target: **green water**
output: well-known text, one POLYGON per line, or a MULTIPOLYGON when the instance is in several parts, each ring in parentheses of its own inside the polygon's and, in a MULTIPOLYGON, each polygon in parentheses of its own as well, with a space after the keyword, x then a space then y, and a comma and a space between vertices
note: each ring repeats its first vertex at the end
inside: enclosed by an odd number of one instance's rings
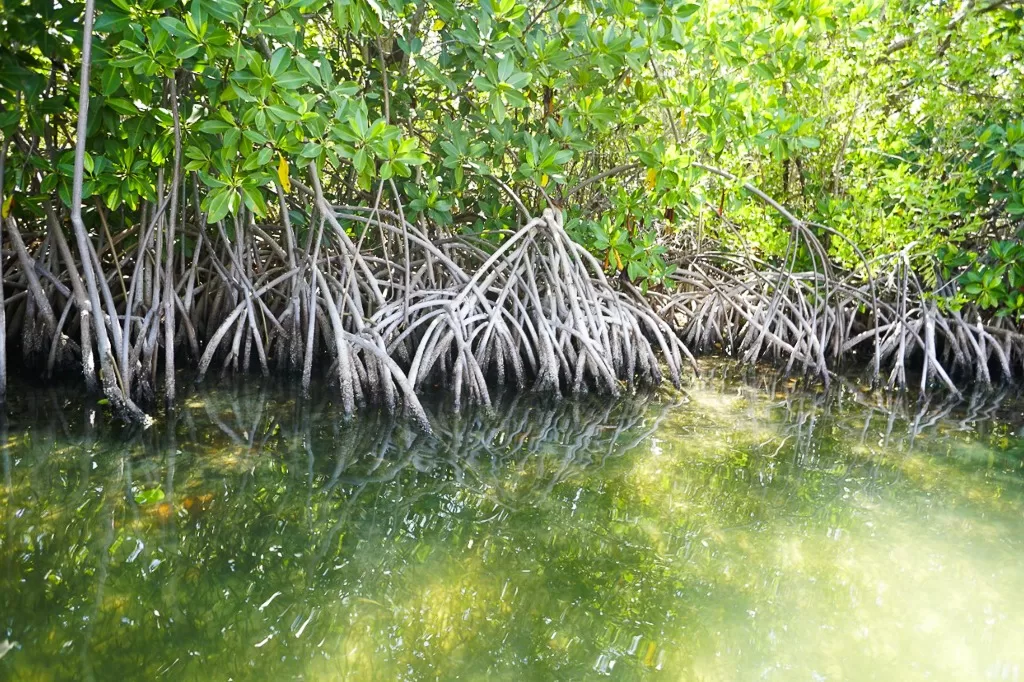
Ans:
POLYGON ((1023 680, 1024 668, 1024 442, 1013 434, 1024 421, 1019 403, 988 396, 962 405, 901 403, 848 388, 823 394, 711 376, 681 395, 551 403, 530 394, 504 400, 491 415, 474 412, 455 417, 437 408, 433 437, 372 413, 345 423, 327 398, 301 404, 288 391, 254 387, 201 391, 148 432, 126 432, 107 425, 101 412, 66 393, 17 390, 3 453, 0 496, 0 679, 7 680, 421 680, 576 680, 597 678, 691 680, 1023 680))

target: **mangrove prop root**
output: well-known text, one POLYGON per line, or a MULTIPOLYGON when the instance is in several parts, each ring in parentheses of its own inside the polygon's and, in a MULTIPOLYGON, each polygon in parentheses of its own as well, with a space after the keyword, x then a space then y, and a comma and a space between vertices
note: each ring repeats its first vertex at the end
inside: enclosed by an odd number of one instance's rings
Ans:
POLYGON ((827 383, 838 371, 867 365, 872 379, 890 389, 909 389, 914 374, 922 391, 938 385, 957 397, 967 382, 988 387, 999 381, 1007 382, 1024 375, 1024 334, 1007 321, 988 321, 979 309, 947 310, 939 306, 939 293, 923 285, 903 252, 868 264, 874 277, 791 271, 725 253, 709 252, 689 256, 676 273, 677 291, 657 296, 657 312, 677 327, 684 342, 697 351, 723 351, 749 363, 768 361, 782 365, 787 370, 817 375, 827 383))
MULTIPOLYGON (((862 272, 847 273, 834 266, 808 226, 786 211, 791 227, 790 253, 801 247, 814 258, 815 271, 794 272, 789 255, 782 266, 771 266, 748 255, 699 251, 679 260, 674 291, 642 294, 628 283, 608 280, 599 261, 566 234, 561 212, 549 209, 534 218, 520 201, 521 224, 494 237, 428 233, 428 225, 409 223, 402 208, 379 192, 372 206, 339 205, 329 202, 315 166, 308 167, 309 186, 295 179, 296 194, 278 189, 277 221, 259 225, 244 204, 235 216, 207 225, 195 175, 181 172, 179 113, 172 107, 175 143, 172 171, 158 174, 156 198, 139 209, 139 220, 112 237, 104 209, 77 203, 68 215, 51 202, 39 223, 7 216, 3 227, 11 247, 0 255, 6 351, 20 351, 26 363, 82 371, 88 388, 100 388, 121 417, 145 423, 149 419, 138 406, 175 398, 175 369, 193 368, 199 376, 254 371, 295 373, 308 394, 314 370, 322 371, 338 390, 345 413, 372 403, 409 416, 428 432, 432 426, 418 396, 441 388, 451 394, 456 410, 467 404, 492 405, 494 388, 503 384, 558 394, 596 392, 617 395, 632 384, 680 383, 687 366, 697 369, 691 350, 725 350, 751 363, 766 359, 830 382, 839 368, 866 361, 876 379, 891 387, 907 387, 918 369, 921 386, 939 385, 958 395, 961 378, 988 385, 1024 374, 1024 334, 1005 321, 988 322, 977 310, 946 311, 935 292, 922 284, 906 252, 863 264, 862 272)), ((168 81, 167 92, 173 105, 176 84, 168 81)), ((83 103, 78 127, 83 128, 88 102, 83 103)))
MULTIPOLYGON (((560 213, 548 210, 492 241, 457 236, 437 237, 406 221, 400 208, 333 205, 326 199, 315 167, 302 195, 280 195, 279 224, 257 224, 244 206, 236 217, 207 226, 192 179, 179 172, 177 149, 174 170, 159 177, 157 199, 143 208, 131 247, 117 249, 101 212, 63 214, 53 206, 40 234, 9 218, 5 223, 13 251, 4 253, 2 267, 9 283, 6 305, 12 351, 29 331, 47 342, 53 365, 78 368, 124 418, 145 423, 148 419, 137 405, 151 405, 159 394, 170 403, 176 393, 173 370, 193 367, 200 380, 210 372, 298 372, 307 391, 314 368, 321 368, 338 389, 346 413, 364 404, 378 404, 406 414, 426 430, 431 426, 418 396, 441 387, 452 394, 456 409, 467 404, 491 405, 494 387, 506 384, 559 394, 599 392, 617 395, 630 384, 658 384, 665 375, 677 386, 692 357, 682 341, 640 295, 614 287, 605 277, 599 263, 566 234, 560 213), (69 222, 77 255, 64 235, 69 222)), ((37 343, 20 347, 30 363, 37 343)))

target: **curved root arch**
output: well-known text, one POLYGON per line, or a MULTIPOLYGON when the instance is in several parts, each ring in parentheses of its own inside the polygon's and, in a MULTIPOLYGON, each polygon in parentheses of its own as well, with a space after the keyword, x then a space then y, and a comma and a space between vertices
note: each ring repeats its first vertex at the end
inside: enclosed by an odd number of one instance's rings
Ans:
MULTIPOLYGON (((508 383, 547 391, 576 393, 592 390, 618 394, 623 383, 659 383, 663 364, 674 384, 679 384, 684 362, 693 358, 667 324, 645 303, 612 289, 595 260, 568 238, 559 215, 549 210, 511 234, 490 254, 468 239, 451 238, 435 244, 420 228, 387 211, 318 203, 325 213, 307 249, 291 257, 273 245, 296 240, 257 239, 249 257, 259 258, 254 269, 266 273, 254 281, 241 266, 234 274, 218 266, 221 287, 233 283, 238 295, 232 308, 223 308, 203 353, 198 365, 202 377, 216 358, 234 369, 247 367, 251 343, 263 369, 276 351, 286 364, 305 366, 304 385, 308 387, 313 354, 319 349, 326 355, 331 377, 340 386, 346 411, 363 402, 381 403, 393 409, 403 403, 425 427, 426 417, 415 394, 440 384, 454 392, 456 408, 466 402, 490 405, 490 385, 508 383), (349 225, 361 226, 357 238, 350 234, 349 225)), ((221 229, 221 244, 212 246, 211 258, 232 247, 221 229)))
MULTIPOLYGON (((95 273, 96 305, 91 305, 79 274, 87 267, 65 246, 63 216, 54 214, 45 226, 48 236, 23 245, 20 226, 11 218, 6 225, 17 248, 4 265, 21 294, 6 301, 16 326, 28 341, 22 349, 30 358, 48 354, 48 372, 62 365, 81 366, 89 379, 100 369, 129 404, 153 402, 162 377, 168 401, 175 390, 169 368, 186 366, 189 356, 198 374, 282 370, 299 374, 307 392, 315 370, 322 371, 339 389, 346 413, 367 402, 406 411, 428 430, 429 422, 416 394, 440 385, 454 393, 455 405, 491 403, 491 387, 507 383, 555 393, 621 392, 623 385, 660 383, 664 369, 677 386, 686 363, 694 360, 672 329, 641 297, 612 288, 595 259, 566 235, 560 214, 549 210, 493 242, 469 236, 436 237, 387 208, 333 205, 325 200, 315 169, 311 169, 311 188, 299 185, 309 205, 280 193, 280 224, 256 224, 247 210, 207 226, 195 183, 192 193, 164 191, 128 241, 86 237, 88 271, 95 273), (89 341, 102 329, 109 348, 99 368, 89 341), (94 328, 88 310, 100 310, 94 328), (183 207, 168 213, 180 194, 183 207)), ((107 221, 100 207, 92 218, 107 221)))

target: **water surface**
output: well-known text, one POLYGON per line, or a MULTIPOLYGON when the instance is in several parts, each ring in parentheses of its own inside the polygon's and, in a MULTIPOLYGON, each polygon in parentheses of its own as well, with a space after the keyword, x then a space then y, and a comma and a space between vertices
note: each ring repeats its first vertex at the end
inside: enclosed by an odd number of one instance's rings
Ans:
POLYGON ((750 382, 713 375, 682 394, 555 402, 532 395, 506 398, 491 413, 435 411, 433 436, 372 412, 346 422, 328 396, 305 404, 287 390, 253 386, 204 390, 145 433, 109 427, 99 406, 57 391, 18 390, 3 447, 0 493, 0 646, 0 679, 23 680, 337 680, 570 680, 598 678, 715 681, 780 680, 1024 680, 1024 442, 1014 434, 1024 420, 1018 402, 985 395, 965 404, 905 402, 849 388, 805 393, 784 382, 750 382))

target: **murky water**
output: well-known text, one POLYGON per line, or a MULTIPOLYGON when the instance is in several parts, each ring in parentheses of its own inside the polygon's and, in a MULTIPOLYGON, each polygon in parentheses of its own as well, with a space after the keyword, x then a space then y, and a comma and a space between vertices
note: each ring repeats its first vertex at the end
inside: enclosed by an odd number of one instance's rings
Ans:
POLYGON ((436 413, 434 436, 426 436, 380 415, 364 415, 346 424, 328 399, 303 405, 287 392, 255 387, 200 392, 173 418, 144 433, 126 433, 105 425, 101 414, 60 392, 19 391, 3 449, 0 494, 0 680, 207 680, 368 679, 571 680, 595 678, 695 680, 1024 680, 1024 441, 1014 435, 1024 421, 1019 402, 984 398, 967 405, 895 403, 852 389, 819 394, 711 377, 679 397, 651 396, 552 403, 529 394, 504 400, 493 415, 436 413))

